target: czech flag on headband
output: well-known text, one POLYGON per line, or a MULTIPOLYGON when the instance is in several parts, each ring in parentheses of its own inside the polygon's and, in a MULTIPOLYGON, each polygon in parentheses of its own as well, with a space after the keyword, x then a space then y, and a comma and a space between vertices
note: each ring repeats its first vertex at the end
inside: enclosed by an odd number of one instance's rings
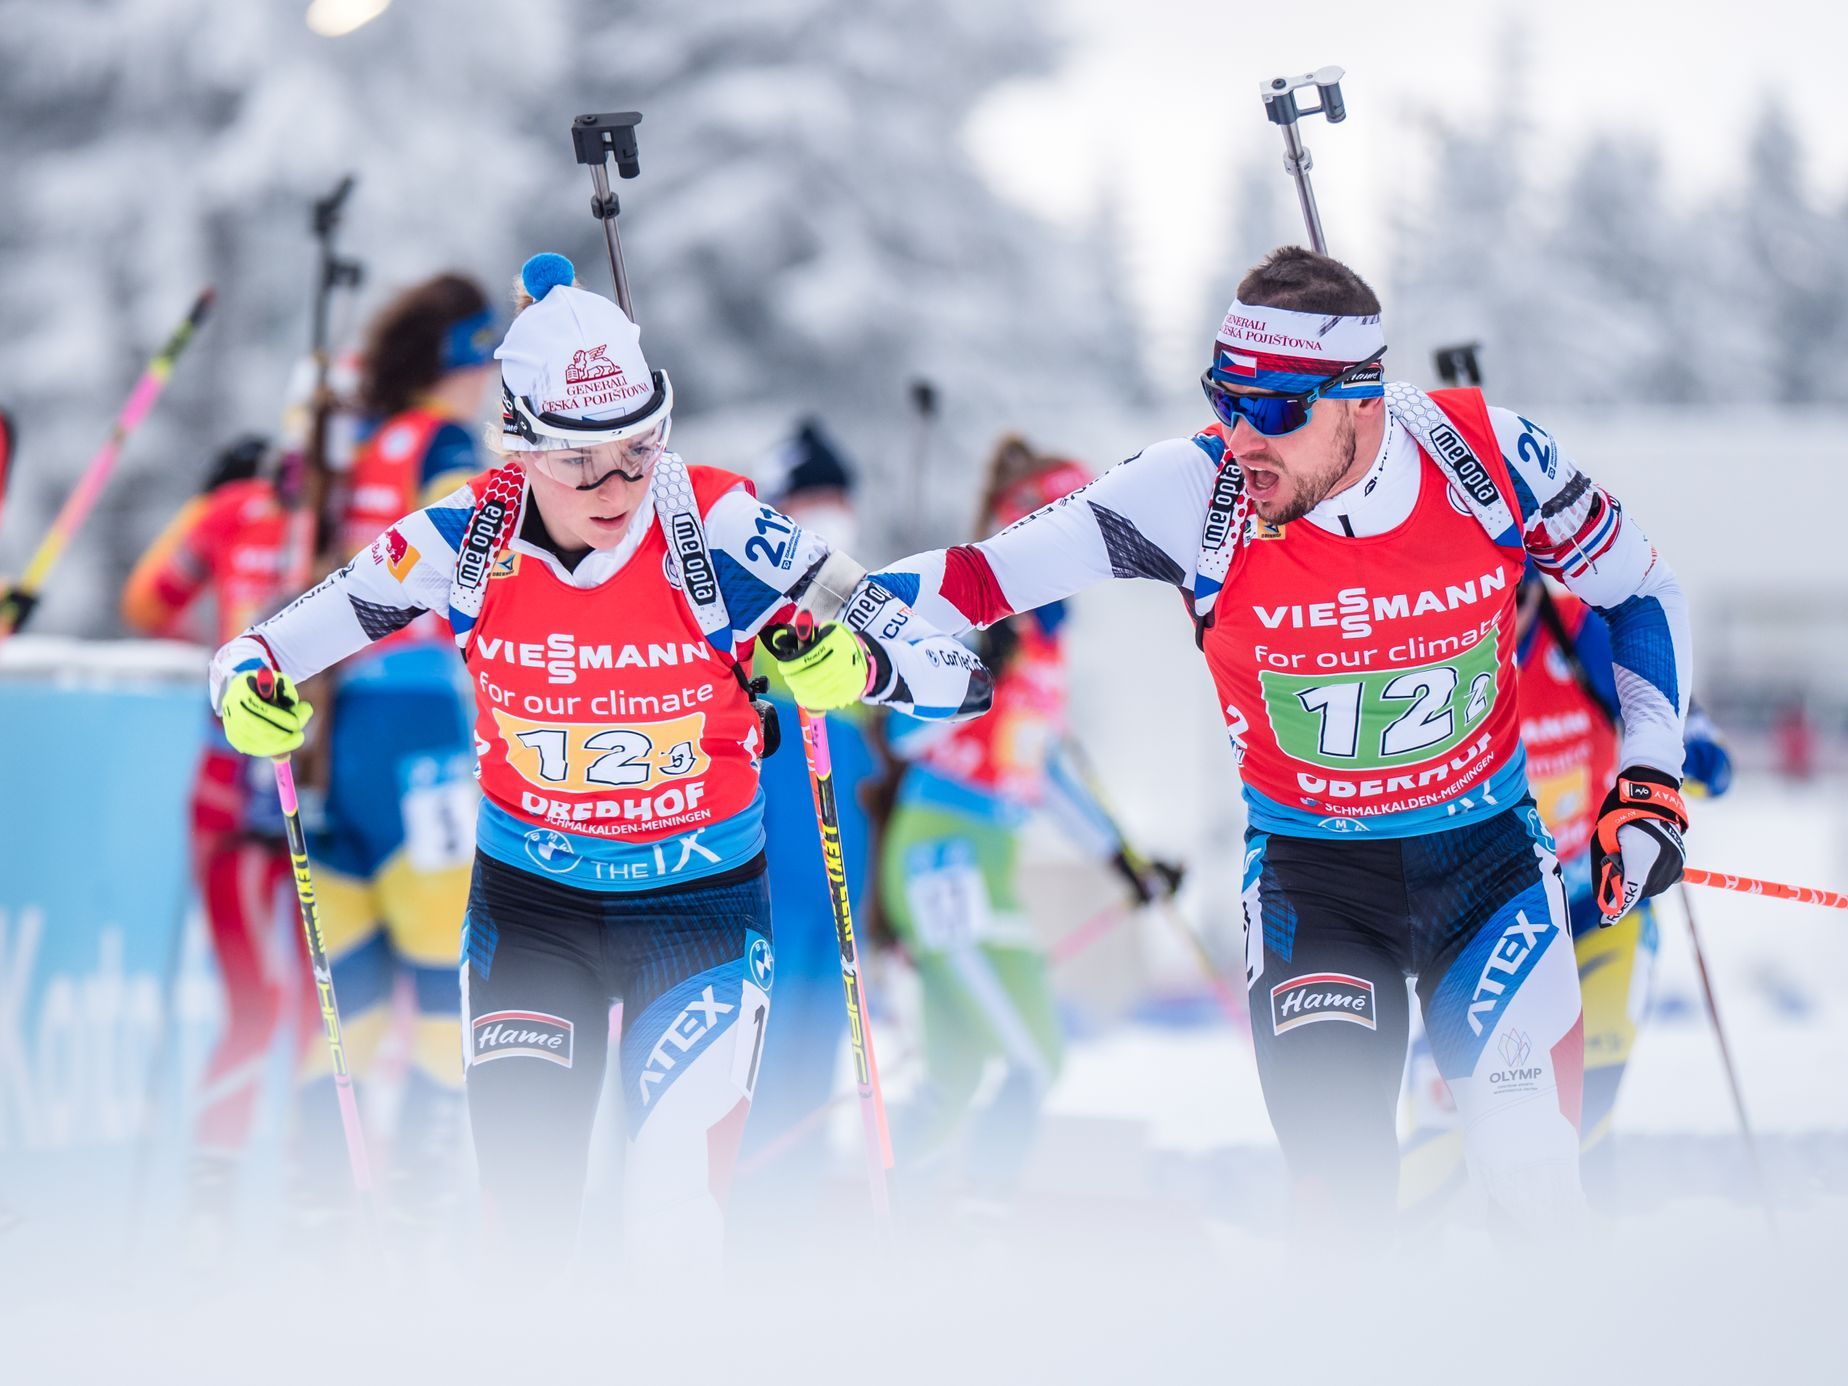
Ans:
MULTIPOLYGON (((1235 302, 1227 311, 1216 337, 1212 375, 1223 381, 1289 394, 1303 393, 1323 385, 1330 376, 1383 351, 1386 344, 1378 315, 1352 316, 1315 314, 1235 302)), ((1327 394, 1331 398, 1366 398, 1383 394, 1383 374, 1377 366, 1327 394)))

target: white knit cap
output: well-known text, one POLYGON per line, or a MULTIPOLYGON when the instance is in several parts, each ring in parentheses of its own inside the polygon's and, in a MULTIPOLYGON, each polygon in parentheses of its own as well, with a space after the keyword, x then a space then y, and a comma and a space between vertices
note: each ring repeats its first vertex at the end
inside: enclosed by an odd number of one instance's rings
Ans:
POLYGON ((495 356, 501 362, 503 385, 503 444, 512 451, 581 448, 639 434, 663 423, 673 400, 666 374, 651 371, 639 345, 639 329, 612 300, 569 284, 575 273, 566 257, 546 253, 532 258, 522 270, 522 280, 535 302, 516 316, 495 356))

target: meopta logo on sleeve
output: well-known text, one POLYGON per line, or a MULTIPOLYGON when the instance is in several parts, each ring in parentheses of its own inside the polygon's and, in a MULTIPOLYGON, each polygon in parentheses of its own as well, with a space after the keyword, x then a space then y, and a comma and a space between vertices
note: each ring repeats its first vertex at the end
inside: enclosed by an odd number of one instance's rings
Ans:
POLYGON ((1274 985, 1270 992, 1273 1033, 1280 1035, 1301 1026, 1322 1021, 1343 1021, 1361 1025, 1371 1030, 1377 1028, 1374 988, 1369 979, 1333 972, 1303 975, 1274 985))
POLYGON ((573 1026, 571 1021, 551 1014, 504 1009, 475 1018, 472 1028, 471 1064, 478 1064, 509 1057, 521 1056, 539 1058, 570 1069, 573 1061, 573 1026))

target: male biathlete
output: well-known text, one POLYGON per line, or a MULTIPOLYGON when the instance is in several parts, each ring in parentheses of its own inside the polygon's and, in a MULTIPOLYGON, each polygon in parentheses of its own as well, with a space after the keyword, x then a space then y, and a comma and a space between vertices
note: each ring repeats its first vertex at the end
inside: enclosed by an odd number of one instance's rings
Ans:
POLYGON ((572 1243, 607 1050, 609 1007, 624 1001, 619 1065, 628 1131, 626 1230, 638 1264, 706 1264, 718 1250, 726 1185, 757 1077, 774 973, 758 772, 767 734, 750 692, 751 641, 767 623, 788 621, 814 636, 783 668, 794 697, 817 710, 873 699, 930 717, 971 717, 988 706, 988 673, 958 642, 932 632, 849 558, 755 498, 739 476, 686 464, 666 447, 673 402, 668 378, 644 360, 636 326, 609 300, 575 286, 570 262, 551 254, 529 260, 522 277, 529 299, 500 346, 505 464, 392 525, 356 560, 217 653, 211 691, 232 744, 255 756, 291 752, 310 713, 293 684, 432 612, 447 614, 474 689, 481 804, 461 952, 464 1057, 471 1124, 495 1245, 556 1256, 572 1243), (278 673, 273 701, 259 696, 258 673, 278 673))
POLYGON ((985 542, 914 556, 877 579, 944 628, 989 624, 1111 578, 1154 578, 1186 594, 1242 775, 1249 818, 1243 875, 1253 1035, 1265 1099, 1303 1209, 1362 1223, 1391 1216, 1398 1163, 1394 1116, 1409 1021, 1404 976, 1413 975, 1439 1066, 1457 1096, 1471 1169, 1508 1225, 1540 1232, 1567 1225, 1582 1206, 1577 1157, 1582 1071, 1580 1004, 1565 898, 1552 844, 1527 792, 1514 685, 1515 595, 1528 556, 1606 616, 1624 725, 1621 766, 1599 816, 1615 849, 1596 860, 1601 905, 1613 917, 1680 878, 1685 819, 1678 791, 1690 649, 1682 590, 1636 524, 1538 426, 1463 389, 1430 395, 1383 381, 1381 308, 1371 288, 1339 261, 1292 246, 1275 251, 1243 279, 1201 382, 1219 422, 1193 437, 1160 442, 985 542))

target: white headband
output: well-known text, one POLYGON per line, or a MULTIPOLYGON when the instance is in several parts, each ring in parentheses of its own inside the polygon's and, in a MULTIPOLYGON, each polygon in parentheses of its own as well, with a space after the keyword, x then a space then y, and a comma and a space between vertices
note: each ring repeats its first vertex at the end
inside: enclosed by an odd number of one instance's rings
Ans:
POLYGON ((1320 362, 1343 365, 1361 361, 1386 348, 1380 315, 1354 316, 1308 313, 1265 306, 1250 306, 1236 300, 1228 310, 1216 337, 1221 348, 1247 353, 1291 359, 1298 362, 1320 362))

